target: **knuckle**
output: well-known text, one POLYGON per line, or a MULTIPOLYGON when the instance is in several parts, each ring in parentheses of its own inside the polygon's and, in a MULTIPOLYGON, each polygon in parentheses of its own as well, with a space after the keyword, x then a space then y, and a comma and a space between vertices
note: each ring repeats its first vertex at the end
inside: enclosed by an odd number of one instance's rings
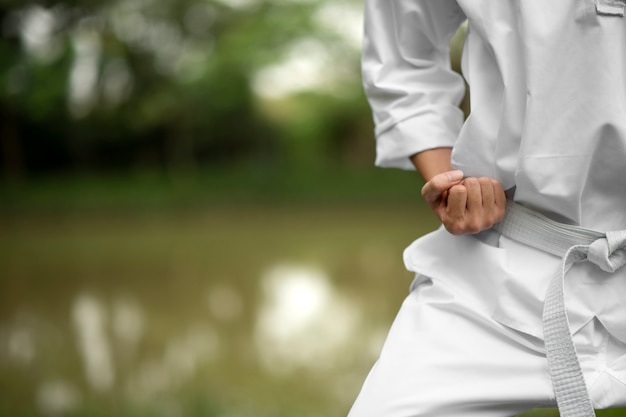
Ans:
POLYGON ((480 181, 480 187, 483 192, 488 193, 491 195, 495 195, 495 190, 490 180, 485 180, 487 181, 480 181))
POLYGON ((455 185, 451 187, 449 191, 450 194, 463 194, 467 192, 465 186, 461 185, 455 185))
POLYGON ((480 232, 483 228, 481 223, 475 220, 469 221, 462 219, 452 219, 448 218, 443 224, 447 231, 452 234, 455 235, 474 234, 480 232))
POLYGON ((475 215, 472 215, 465 223, 465 228, 468 233, 477 233, 484 229, 484 225, 485 219, 483 215, 479 216, 475 215))
POLYGON ((482 224, 472 221, 474 222, 470 222, 467 227, 467 231, 472 234, 479 233, 482 229, 482 224))
POLYGON ((463 233, 463 226, 462 222, 458 219, 453 218, 448 216, 446 216, 446 217, 442 219, 442 222, 447 231, 454 235, 459 235, 463 233))
POLYGON ((445 227, 448 232, 454 235, 458 236, 464 234, 464 229, 461 227, 456 223, 453 223, 449 224, 444 224, 445 227))
POLYGON ((474 177, 469 177, 464 180, 464 184, 468 186, 477 186, 480 184, 478 179, 474 177))

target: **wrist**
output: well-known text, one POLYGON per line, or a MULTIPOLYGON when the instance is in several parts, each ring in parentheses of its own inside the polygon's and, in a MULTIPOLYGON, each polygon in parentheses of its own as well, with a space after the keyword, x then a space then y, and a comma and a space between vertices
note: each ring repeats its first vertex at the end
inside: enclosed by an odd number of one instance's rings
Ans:
POLYGON ((452 170, 451 161, 451 156, 452 148, 447 147, 445 148, 438 148, 426 150, 413 155, 410 158, 419 173, 426 182, 430 181, 435 175, 452 170))

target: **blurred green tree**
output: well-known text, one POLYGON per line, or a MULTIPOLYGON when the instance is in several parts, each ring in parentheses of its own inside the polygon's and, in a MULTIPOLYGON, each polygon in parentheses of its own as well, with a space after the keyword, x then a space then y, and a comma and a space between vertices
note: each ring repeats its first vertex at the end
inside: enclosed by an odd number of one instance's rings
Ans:
POLYGON ((284 166, 322 163, 342 159, 342 155, 371 154, 353 151, 358 138, 370 135, 369 112, 361 94, 358 61, 359 3, 351 0, 336 2, 317 0, 119 0, 115 1, 75 0, 62 2, 10 0, 0 5, 0 77, 3 87, 0 91, 0 163, 7 178, 56 171, 131 170, 190 171, 201 165, 229 165, 247 163, 284 166))

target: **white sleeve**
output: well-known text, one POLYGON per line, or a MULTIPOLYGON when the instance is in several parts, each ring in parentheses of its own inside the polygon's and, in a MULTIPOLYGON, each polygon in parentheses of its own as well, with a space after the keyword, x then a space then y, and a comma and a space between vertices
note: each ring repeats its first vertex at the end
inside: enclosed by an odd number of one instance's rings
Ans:
POLYGON ((414 169, 409 157, 418 152, 429 149, 453 146, 463 123, 463 113, 458 107, 464 93, 464 83, 461 76, 451 70, 449 54, 451 37, 466 17, 454 0, 365 0, 365 29, 362 58, 363 83, 373 114, 376 127, 376 166, 414 169))

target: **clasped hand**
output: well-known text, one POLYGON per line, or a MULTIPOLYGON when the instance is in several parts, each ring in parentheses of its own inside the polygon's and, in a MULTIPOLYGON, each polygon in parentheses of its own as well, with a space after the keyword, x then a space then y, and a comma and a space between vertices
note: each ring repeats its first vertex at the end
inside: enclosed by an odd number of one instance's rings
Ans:
POLYGON ((421 193, 423 197, 448 231, 455 235, 474 234, 491 227, 501 221, 504 217, 506 205, 506 198, 501 183, 493 178, 483 177, 478 178, 474 177, 463 178, 462 171, 454 170, 435 175, 423 186, 421 193))

